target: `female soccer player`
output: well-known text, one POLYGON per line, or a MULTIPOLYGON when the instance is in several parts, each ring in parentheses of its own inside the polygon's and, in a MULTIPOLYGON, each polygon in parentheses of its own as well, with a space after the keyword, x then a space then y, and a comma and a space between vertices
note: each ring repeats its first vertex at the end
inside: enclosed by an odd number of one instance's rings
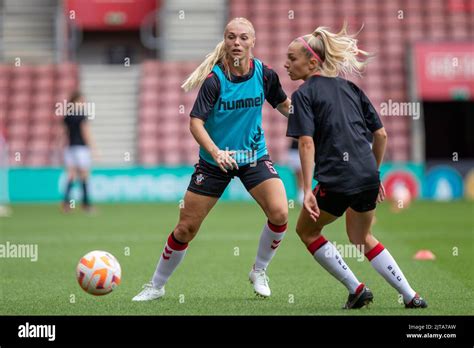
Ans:
POLYGON ((190 131, 200 146, 200 157, 184 198, 184 206, 180 212, 179 221, 167 241, 152 279, 133 300, 144 301, 160 298, 165 294, 165 285, 172 273, 183 259, 189 243, 196 235, 202 222, 222 194, 232 178, 238 177, 252 196, 262 208, 268 220, 265 224, 261 235, 255 262, 249 274, 249 278, 257 295, 268 297, 271 293, 265 271, 285 234, 287 228, 288 208, 284 186, 269 157, 262 128, 262 106, 265 100, 278 109, 283 115, 288 116, 290 101, 282 89, 277 74, 270 68, 252 56, 252 49, 255 44, 255 32, 251 23, 245 18, 235 18, 228 23, 225 29, 224 38, 182 85, 186 92, 197 86, 202 85, 191 113, 190 131))
POLYGON ((324 227, 346 213, 346 228, 349 240, 361 250, 379 274, 402 295, 406 308, 424 308, 428 305, 411 287, 398 265, 387 249, 371 234, 371 225, 377 203, 383 201, 385 196, 384 188, 379 179, 379 168, 383 158, 387 140, 387 135, 376 111, 364 93, 353 83, 340 77, 352 73, 360 73, 367 63, 356 59, 357 54, 368 56, 367 52, 358 49, 357 40, 348 35, 345 24, 341 31, 335 35, 321 26, 312 33, 295 39, 289 46, 285 66, 291 79, 305 81, 292 96, 293 113, 289 115, 287 136, 298 138, 304 185, 304 203, 296 227, 297 233, 315 259, 331 274, 349 289, 349 296, 344 308, 360 308, 373 300, 372 292, 355 277, 333 244, 326 240, 321 232, 324 227), (314 177, 319 183, 312 192, 313 166, 314 177), (369 131, 373 134, 373 146, 368 142, 369 131))
POLYGON ((69 212, 71 208, 70 203, 70 194, 74 181, 80 177, 83 195, 82 198, 82 207, 85 212, 93 212, 88 193, 88 184, 89 172, 91 164, 91 155, 90 150, 93 145, 89 126, 87 122, 87 116, 84 112, 84 106, 85 101, 83 95, 76 90, 71 97, 69 102, 74 104, 74 111, 65 113, 64 121, 65 129, 68 141, 68 145, 65 150, 64 155, 64 160, 67 171, 67 184, 61 209, 65 212, 69 212))

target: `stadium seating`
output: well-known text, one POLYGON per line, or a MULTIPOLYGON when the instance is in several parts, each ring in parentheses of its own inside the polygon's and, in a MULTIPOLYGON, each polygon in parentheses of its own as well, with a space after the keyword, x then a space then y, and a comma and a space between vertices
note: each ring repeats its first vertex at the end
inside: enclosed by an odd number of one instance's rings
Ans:
POLYGON ((55 115, 55 104, 68 98, 72 91, 78 86, 78 75, 77 66, 72 64, 21 66, 17 67, 5 65, 0 65, 0 122, 6 125, 6 135, 9 146, 10 166, 33 166, 60 165, 62 161, 61 149, 63 140, 61 118, 55 115))
POLYGON ((197 91, 186 94, 180 87, 185 78, 192 70, 193 64, 170 62, 149 61, 142 63, 142 76, 140 86, 138 135, 139 162, 145 165, 155 165, 159 163, 173 165, 197 162, 197 149, 194 141, 188 130, 189 122, 189 114, 197 91))
MULTIPOLYGON (((179 87, 186 78, 200 62, 184 63, 148 61, 142 64, 142 75, 140 87, 138 139, 139 160, 142 164, 151 165, 161 163, 169 165, 175 165, 185 163, 191 164, 196 162, 198 158, 198 146, 189 131, 189 115, 197 94, 197 90, 186 93, 179 87)), ((286 119, 270 107, 265 106, 263 116, 264 128, 270 152, 275 160, 281 160, 285 158, 289 140, 285 138, 286 126, 286 119)))
MULTIPOLYGON (((283 66, 288 44, 294 37, 311 32, 315 27, 323 25, 337 31, 346 19, 351 32, 355 32, 365 25, 358 37, 360 47, 376 55, 363 77, 350 78, 364 90, 379 111, 382 103, 388 101, 410 101, 408 85, 409 44, 419 40, 436 40, 440 41, 467 40, 474 36, 473 6, 471 0, 400 0, 388 1, 364 0, 281 0, 277 1, 229 0, 229 18, 244 16, 252 21, 256 29, 257 41, 254 54, 278 73, 284 90, 290 95, 302 83, 290 81, 283 66)), ((15 166, 32 165, 58 165, 62 163, 61 144, 63 130, 60 120, 54 113, 54 103, 65 100, 78 84, 78 66, 70 63, 55 65, 0 65, 0 122, 5 125, 10 151, 10 163, 15 166)), ((188 130, 190 112, 198 91, 186 93, 179 86, 200 61, 183 62, 150 60, 142 63, 138 99, 137 136, 138 164, 151 165, 161 164, 170 165, 196 163, 198 147, 188 130)), ((413 120, 406 117, 381 117, 390 137, 387 151, 386 160, 411 160, 410 132, 413 120)), ((281 163, 286 161, 289 139, 285 138, 287 120, 265 103, 263 111, 263 124, 270 153, 275 161, 281 163)))
MULTIPOLYGON (((289 80, 283 67, 287 46, 294 37, 312 32, 317 26, 326 26, 334 31, 339 29, 345 19, 348 23, 351 31, 355 32, 364 24, 364 28, 358 37, 360 48, 376 54, 375 59, 369 66, 363 79, 351 77, 366 93, 380 112, 380 103, 390 100, 396 101, 410 101, 408 93, 408 54, 407 49, 409 44, 421 39, 430 40, 466 40, 473 37, 474 27, 470 0, 432 1, 412 0, 377 1, 373 0, 342 0, 338 1, 328 0, 281 0, 277 2, 266 0, 259 1, 245 0, 231 0, 230 5, 230 18, 245 16, 254 23, 257 39, 255 54, 267 64, 272 65, 279 74, 284 90, 289 94, 299 85, 289 80)), ((410 159, 410 129, 411 121, 404 117, 381 117, 390 137, 386 159, 405 161, 410 159)), ((275 159, 282 159, 278 149, 279 137, 268 136, 269 147, 277 151, 275 159)), ((267 129, 272 134, 273 130, 267 129)))
MULTIPOLYGON (((290 95, 301 83, 290 81, 283 67, 288 44, 293 38, 310 32, 320 25, 326 26, 333 30, 338 30, 345 19, 353 33, 365 25, 358 37, 360 48, 375 54, 375 58, 370 64, 363 78, 351 77, 367 94, 376 108, 380 111, 381 103, 389 100, 402 102, 410 100, 408 93, 408 45, 420 39, 435 40, 462 40, 473 36, 474 27, 460 1, 450 2, 439 0, 425 2, 421 0, 400 0, 379 2, 374 0, 340 0, 336 4, 331 0, 284 0, 274 1, 230 0, 229 5, 229 18, 245 16, 254 24, 257 40, 254 54, 278 73, 284 90, 290 95)), ((161 164, 194 163, 197 158, 196 145, 188 131, 188 118, 196 93, 185 93, 178 87, 199 62, 179 63, 148 61, 143 64, 140 95, 139 138, 139 159, 144 164, 161 164), (178 148, 174 148, 177 137, 173 136, 171 131, 181 135, 178 148), (184 107, 184 114, 179 113, 180 104, 184 107)), ((405 161, 410 159, 410 135, 411 119, 404 117, 381 117, 390 137, 387 151, 386 160, 405 161)), ((266 104, 263 113, 263 124, 270 153, 275 162, 285 162, 289 140, 285 138, 286 120, 266 104)))

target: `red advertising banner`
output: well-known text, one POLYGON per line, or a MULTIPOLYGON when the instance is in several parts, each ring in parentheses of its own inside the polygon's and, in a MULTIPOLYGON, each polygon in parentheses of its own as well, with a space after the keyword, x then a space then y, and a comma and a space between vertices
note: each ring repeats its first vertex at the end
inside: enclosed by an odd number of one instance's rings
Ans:
POLYGON ((435 101, 458 100, 474 100, 474 42, 456 43, 416 43, 414 47, 414 53, 417 95, 418 99, 435 101))
POLYGON ((157 0, 67 0, 65 8, 67 18, 78 26, 85 30, 125 30, 138 29, 142 21, 148 14, 156 9, 157 5, 157 0))

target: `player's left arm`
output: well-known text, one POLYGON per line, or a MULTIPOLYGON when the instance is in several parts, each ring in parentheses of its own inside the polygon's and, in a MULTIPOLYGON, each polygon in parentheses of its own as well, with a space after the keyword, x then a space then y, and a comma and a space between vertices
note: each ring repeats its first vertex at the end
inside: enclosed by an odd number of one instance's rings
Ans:
POLYGON ((279 104, 278 104, 276 109, 283 115, 286 117, 290 116, 289 115, 291 105, 291 101, 288 97, 285 101, 279 104))
POLYGON ((388 137, 384 126, 373 132, 373 143, 372 150, 376 160, 377 165, 377 169, 379 169, 384 157, 388 137))
POLYGON ((315 130, 315 116, 311 106, 311 102, 306 94, 299 90, 292 94, 293 108, 293 112, 289 115, 287 136, 291 137, 298 138, 298 146, 303 178, 303 188, 304 194, 303 205, 305 209, 309 214, 311 219, 316 222, 319 217, 320 212, 315 195, 312 190, 313 173, 315 165, 315 159, 316 147, 314 142, 315 130))
POLYGON ((289 116, 291 101, 283 90, 279 80, 278 74, 274 71, 271 67, 264 65, 263 71, 264 75, 264 81, 265 99, 284 116, 287 117, 289 116))
MULTIPOLYGON (((377 170, 379 170, 383 160, 387 143, 388 136, 386 131, 375 108, 368 98, 362 90, 357 88, 359 93, 361 102, 362 110, 367 128, 373 134, 373 138, 372 151, 376 160, 377 170)), ((381 181, 379 188, 379 193, 377 199, 377 203, 382 202, 385 198, 385 189, 381 181)))
MULTIPOLYGON (((373 143, 372 150, 376 160, 377 165, 377 169, 379 169, 384 157, 388 137, 384 127, 382 127, 373 132, 373 143)), ((381 181, 380 185, 377 199, 377 203, 381 203, 385 198, 385 189, 381 181)))

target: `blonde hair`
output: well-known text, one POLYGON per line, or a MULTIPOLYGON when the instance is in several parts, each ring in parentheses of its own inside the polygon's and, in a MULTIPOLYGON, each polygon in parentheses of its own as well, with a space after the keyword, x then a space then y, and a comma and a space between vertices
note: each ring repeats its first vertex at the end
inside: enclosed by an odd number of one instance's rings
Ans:
MULTIPOLYGON (((218 43, 213 51, 207 54, 205 59, 189 76, 184 82, 181 87, 187 92, 198 86, 202 84, 212 70, 215 65, 220 62, 223 64, 225 72, 230 75, 230 69, 225 48, 225 41, 224 39, 218 43)), ((240 22, 245 24, 249 27, 251 35, 255 38, 255 32, 254 28, 252 24, 248 19, 242 17, 238 17, 231 20, 226 26, 226 30, 229 25, 234 22, 240 22)))
MULTIPOLYGON (((310 34, 301 37, 321 59, 320 68, 323 74, 327 76, 334 77, 340 75, 347 75, 352 74, 360 76, 367 65, 372 55, 368 52, 359 49, 357 45, 358 40, 354 37, 363 29, 361 28, 356 34, 350 35, 347 31, 347 23, 344 23, 342 29, 337 33, 332 33, 325 27, 319 27, 310 34), (359 60, 356 57, 360 55, 365 56, 365 59, 359 60)), ((314 57, 311 51, 304 47, 303 49, 308 58, 314 57)))

